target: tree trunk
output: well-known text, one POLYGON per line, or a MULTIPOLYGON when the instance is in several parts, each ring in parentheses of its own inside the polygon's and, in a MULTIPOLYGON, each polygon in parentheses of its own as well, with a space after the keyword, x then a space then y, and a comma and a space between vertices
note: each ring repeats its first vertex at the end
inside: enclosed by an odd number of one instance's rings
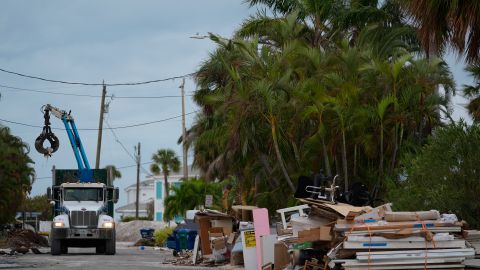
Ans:
POLYGON ((346 146, 345 131, 342 130, 342 161, 344 177, 345 191, 346 192, 348 192, 349 188, 348 172, 347 155, 346 150, 346 146))
POLYGON ((328 155, 327 150, 323 136, 321 136, 322 149, 324 160, 325 171, 327 176, 329 177, 332 176, 331 171, 330 163, 328 155))
POLYGON ((354 145, 354 149, 353 166, 353 173, 354 179, 357 175, 357 149, 358 145, 356 144, 354 145))
POLYGON ((394 144, 394 148, 392 156, 391 167, 391 172, 393 172, 395 168, 396 161, 396 157, 398 149, 398 124, 395 125, 395 129, 394 140, 395 140, 394 144))
POLYGON ((164 175, 164 183, 165 193, 165 197, 166 199, 169 195, 169 189, 168 176, 165 172, 164 175))
POLYGON ((276 155, 279 165, 280 166, 285 179, 287 183, 293 192, 297 191, 296 190, 289 176, 282 158, 278 144, 276 129, 276 122, 274 118, 270 116, 271 124, 271 129, 274 147, 275 149, 276 155))
POLYGON ((267 156, 264 154, 260 154, 259 157, 260 161, 262 164, 265 170, 267 175, 267 179, 272 189, 277 188, 280 184, 277 178, 272 177, 271 178, 273 169, 269 165, 267 156))
POLYGON ((383 171, 384 165, 383 167, 384 159, 384 148, 383 144, 384 138, 383 139, 384 134, 383 129, 383 124, 381 124, 380 127, 381 128, 380 133, 380 153, 379 170, 379 178, 383 177, 383 171))

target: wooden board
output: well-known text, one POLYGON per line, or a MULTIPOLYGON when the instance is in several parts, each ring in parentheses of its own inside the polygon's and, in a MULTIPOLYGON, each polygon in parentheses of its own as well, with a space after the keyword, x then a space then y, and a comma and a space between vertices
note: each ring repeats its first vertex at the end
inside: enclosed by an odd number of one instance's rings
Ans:
POLYGON ((199 235, 196 235, 194 244, 192 260, 193 265, 195 265, 196 264, 198 252, 200 239, 199 235))
POLYGON ((343 243, 343 248, 346 249, 376 249, 374 250, 381 249, 422 249, 429 248, 427 249, 440 248, 465 248, 465 240, 454 240, 452 241, 438 241, 434 243, 432 242, 393 242, 389 241, 383 242, 351 242, 347 241, 343 243))
MULTIPOLYGON (((398 266, 376 266, 372 265, 369 267, 367 267, 367 269, 372 270, 393 270, 414 269, 423 270, 425 269, 425 265, 421 264, 423 265, 414 265, 408 266, 404 265, 398 266)), ((440 265, 429 264, 426 269, 463 269, 466 267, 462 264, 438 264, 440 265)), ((344 268, 346 269, 344 270, 366 270, 365 266, 355 267, 357 266, 349 266, 344 268)))

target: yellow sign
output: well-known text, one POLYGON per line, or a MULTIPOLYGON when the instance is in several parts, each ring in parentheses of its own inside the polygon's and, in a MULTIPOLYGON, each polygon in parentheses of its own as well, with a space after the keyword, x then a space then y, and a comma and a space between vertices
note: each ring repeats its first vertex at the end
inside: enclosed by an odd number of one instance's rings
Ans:
POLYGON ((254 230, 247 230, 249 231, 244 231, 244 235, 245 245, 247 248, 250 247, 256 247, 255 232, 254 230))

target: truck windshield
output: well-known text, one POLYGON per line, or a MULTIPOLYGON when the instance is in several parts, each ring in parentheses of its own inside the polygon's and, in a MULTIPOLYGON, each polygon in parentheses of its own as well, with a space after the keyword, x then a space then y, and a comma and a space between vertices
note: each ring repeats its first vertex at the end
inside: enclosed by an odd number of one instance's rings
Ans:
POLYGON ((103 189, 99 188, 65 188, 64 191, 64 201, 103 201, 103 189))

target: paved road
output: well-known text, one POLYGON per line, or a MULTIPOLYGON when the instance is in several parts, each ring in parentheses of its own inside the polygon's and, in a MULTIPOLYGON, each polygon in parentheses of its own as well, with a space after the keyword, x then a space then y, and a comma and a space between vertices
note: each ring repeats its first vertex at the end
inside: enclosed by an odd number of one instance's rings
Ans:
MULTIPOLYGON (((141 270, 154 269, 176 269, 180 270, 207 269, 220 269, 218 268, 203 268, 196 266, 174 266, 170 264, 164 264, 163 262, 173 258, 171 251, 166 251, 154 250, 150 248, 142 251, 133 247, 119 246, 117 249, 117 254, 112 256, 102 255, 96 255, 94 249, 69 248, 69 255, 53 256, 49 254, 40 254, 38 255, 30 253, 16 257, 10 257, 0 256, 0 269, 25 269, 80 270, 90 270, 94 269, 111 270, 126 270, 137 269, 141 270)), ((221 267, 224 269, 232 269, 229 267, 221 267)))

